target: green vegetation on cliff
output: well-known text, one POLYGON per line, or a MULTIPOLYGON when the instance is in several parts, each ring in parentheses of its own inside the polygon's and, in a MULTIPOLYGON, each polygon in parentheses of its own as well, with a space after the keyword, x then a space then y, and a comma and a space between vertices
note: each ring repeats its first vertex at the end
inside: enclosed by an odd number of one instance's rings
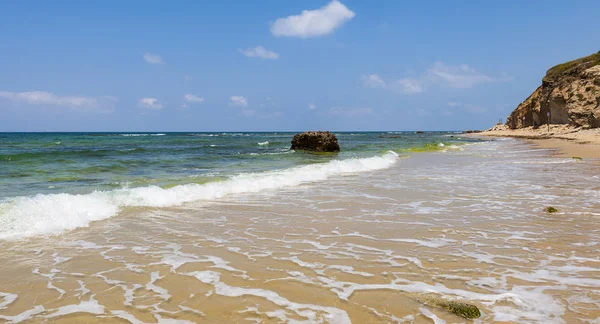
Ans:
POLYGON ((594 54, 571 61, 560 64, 553 67, 548 70, 546 74, 545 79, 550 80, 556 79, 558 77, 575 68, 579 69, 584 70, 597 65, 600 65, 600 51, 594 54))

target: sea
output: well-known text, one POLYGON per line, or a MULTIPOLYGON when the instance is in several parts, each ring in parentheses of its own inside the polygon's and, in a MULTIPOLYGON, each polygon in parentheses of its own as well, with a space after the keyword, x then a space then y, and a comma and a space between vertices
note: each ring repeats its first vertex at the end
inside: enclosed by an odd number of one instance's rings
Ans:
POLYGON ((442 307, 443 301, 466 303, 480 309, 479 322, 548 323, 597 322, 600 317, 600 176, 597 161, 555 157, 554 152, 517 139, 483 139, 456 132, 335 132, 341 147, 340 153, 312 153, 289 150, 293 132, 65 133, 0 133, 0 274, 0 322, 19 323, 451 323, 468 321, 442 307), (557 212, 548 214, 547 207, 555 207, 557 212))

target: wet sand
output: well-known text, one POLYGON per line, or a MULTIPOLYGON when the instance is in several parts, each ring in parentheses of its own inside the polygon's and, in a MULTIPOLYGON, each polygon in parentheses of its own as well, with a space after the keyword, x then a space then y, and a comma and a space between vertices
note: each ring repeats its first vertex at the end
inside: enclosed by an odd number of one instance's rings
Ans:
POLYGON ((0 320, 63 323, 282 323, 295 321, 311 323, 460 323, 468 320, 419 301, 420 294, 432 294, 474 304, 482 310, 481 322, 516 323, 567 323, 597 320, 600 315, 600 259, 597 252, 600 236, 600 176, 596 167, 586 161, 552 157, 552 150, 534 147, 521 141, 508 139, 435 153, 422 153, 403 158, 389 169, 343 176, 316 183, 167 208, 129 208, 117 216, 59 236, 0 242, 0 320), (550 204, 560 211, 551 215, 542 210, 550 204))

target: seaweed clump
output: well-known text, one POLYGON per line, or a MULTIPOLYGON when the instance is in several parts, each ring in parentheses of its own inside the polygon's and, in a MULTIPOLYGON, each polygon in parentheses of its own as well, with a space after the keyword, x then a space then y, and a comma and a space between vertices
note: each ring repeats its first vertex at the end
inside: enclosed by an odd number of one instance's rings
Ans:
POLYGON ((472 319, 479 318, 481 314, 480 310, 474 305, 454 300, 446 299, 437 296, 427 295, 421 295, 418 299, 425 304, 437 307, 442 308, 452 313, 467 319, 472 319))
POLYGON ((551 214, 551 213, 555 213, 558 212, 558 209, 554 208, 556 207, 549 206, 545 208, 544 211, 551 214))

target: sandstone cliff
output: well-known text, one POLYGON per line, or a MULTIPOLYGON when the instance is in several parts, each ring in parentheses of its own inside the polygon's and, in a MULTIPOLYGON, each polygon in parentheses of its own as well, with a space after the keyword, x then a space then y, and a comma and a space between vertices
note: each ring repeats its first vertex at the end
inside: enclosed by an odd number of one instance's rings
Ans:
POLYGON ((531 95, 514 110, 507 119, 506 125, 513 129, 531 126, 540 126, 548 122, 548 112, 551 124, 568 124, 576 127, 593 128, 600 127, 600 51, 598 53, 572 61, 558 65, 548 70, 542 81, 542 85, 535 90, 531 95))

